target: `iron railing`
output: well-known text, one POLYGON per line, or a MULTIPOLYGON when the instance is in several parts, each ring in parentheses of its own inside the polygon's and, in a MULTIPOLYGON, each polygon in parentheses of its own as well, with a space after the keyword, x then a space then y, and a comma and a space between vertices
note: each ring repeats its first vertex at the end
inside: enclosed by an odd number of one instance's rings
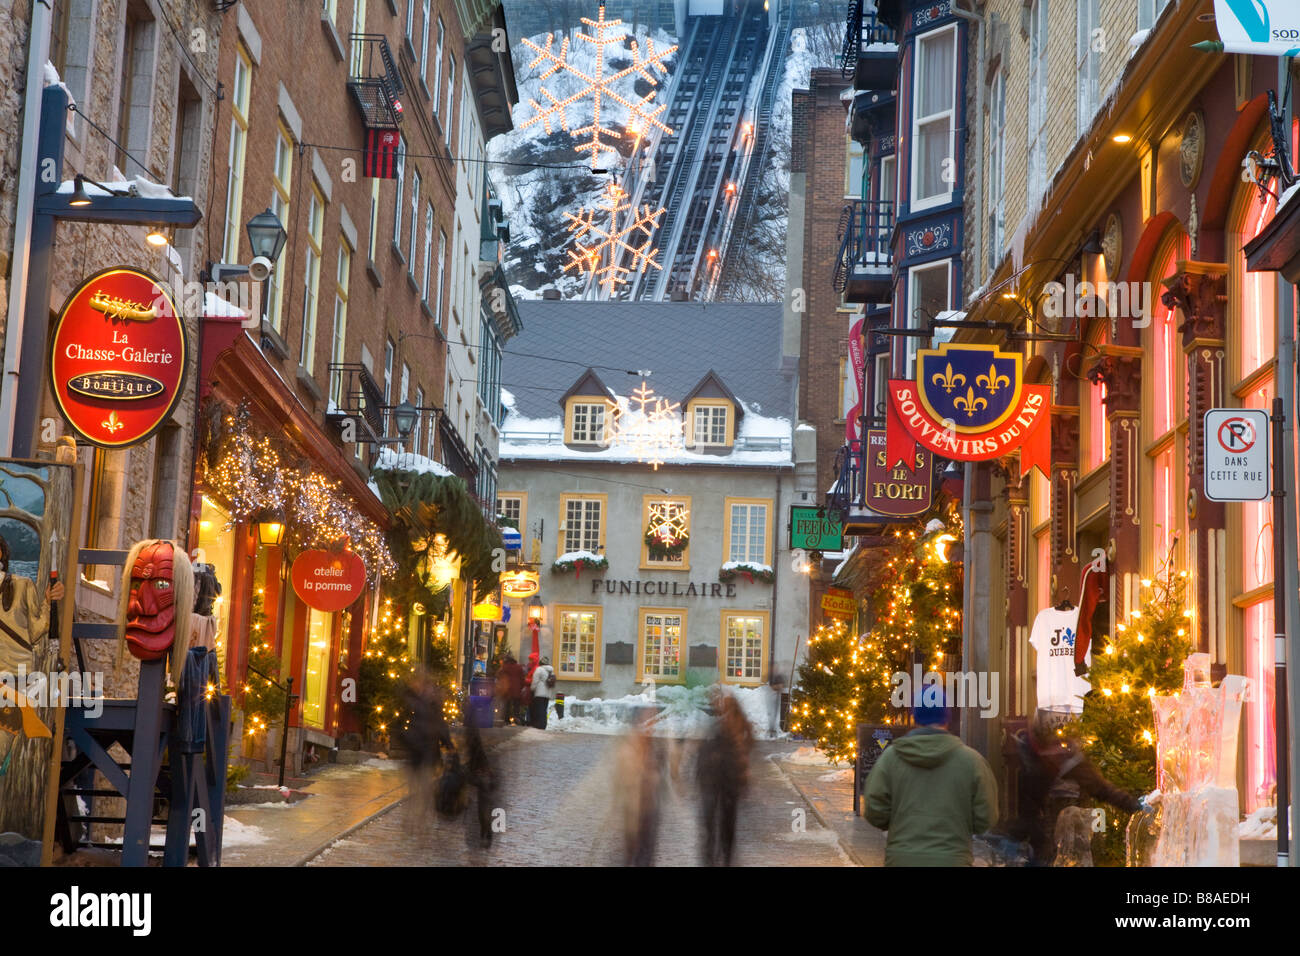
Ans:
POLYGON ((864 10, 864 0, 850 0, 841 57, 841 76, 846 78, 855 73, 859 60, 873 43, 896 43, 896 34, 888 26, 878 21, 874 9, 864 10))
POLYGON ((835 292, 844 292, 854 271, 864 269, 874 272, 888 271, 891 267, 890 241, 894 225, 894 205, 892 201, 876 200, 853 200, 845 206, 841 219, 841 246, 833 278, 835 292))
POLYGON ((402 109, 399 97, 405 90, 385 36, 381 34, 364 34, 354 33, 350 35, 351 49, 348 86, 361 112, 364 124, 369 129, 396 129, 402 118, 402 109))
POLYGON ((836 481, 827 497, 826 507, 829 516, 842 523, 854 505, 864 500, 865 486, 865 462, 863 456, 863 442, 859 439, 855 439, 842 446, 836 456, 835 463, 836 481))

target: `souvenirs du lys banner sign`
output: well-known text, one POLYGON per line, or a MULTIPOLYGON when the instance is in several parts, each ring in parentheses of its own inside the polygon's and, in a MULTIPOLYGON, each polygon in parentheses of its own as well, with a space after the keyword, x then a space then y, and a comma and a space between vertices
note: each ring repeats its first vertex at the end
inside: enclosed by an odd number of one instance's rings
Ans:
POLYGON ((1035 466, 1046 475, 1050 466, 1050 384, 1025 384, 1022 379, 1022 355, 1002 352, 996 346, 946 343, 939 348, 917 351, 917 381, 890 380, 889 418, 887 422, 887 461, 892 465, 914 462, 916 443, 945 458, 966 461, 992 460, 1019 449, 1022 476, 1035 466))
POLYGON ((309 607, 324 612, 339 612, 351 605, 361 594, 365 585, 365 566, 359 555, 350 551, 336 553, 318 549, 303 551, 295 560, 291 569, 291 578, 295 593, 309 607))
POLYGON ((104 270, 88 278, 68 299, 58 317, 51 338, 50 374, 52 390, 61 411, 73 430, 85 440, 104 447, 124 447, 147 440, 171 415, 182 393, 188 356, 185 329, 170 297, 156 277, 134 269, 121 267, 104 270))

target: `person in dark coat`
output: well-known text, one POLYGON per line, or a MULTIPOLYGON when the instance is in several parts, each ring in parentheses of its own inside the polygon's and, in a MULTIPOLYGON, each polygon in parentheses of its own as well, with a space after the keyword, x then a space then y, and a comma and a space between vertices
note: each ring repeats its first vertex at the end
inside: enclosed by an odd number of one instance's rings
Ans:
POLYGON ((412 784, 413 804, 421 814, 432 806, 434 793, 433 786, 435 778, 442 770, 443 750, 455 751, 450 731, 443 712, 444 696, 442 689, 426 675, 420 674, 408 684, 404 692, 404 700, 412 713, 407 726, 398 730, 397 736, 409 755, 412 784))
POLYGON ((735 699, 728 694, 718 694, 715 698, 718 719, 712 734, 701 744, 697 762, 697 781, 701 792, 704 841, 702 852, 704 864, 730 866, 732 859, 738 808, 748 783, 750 754, 753 744, 752 728, 735 699))
MULTIPOLYGON (((493 836, 492 817, 494 807, 499 803, 498 790, 498 779, 492 767, 478 727, 471 721, 466 724, 464 735, 464 746, 466 761, 465 771, 468 779, 468 785, 474 790, 476 798, 477 839, 479 848, 488 849, 491 845, 493 836)), ((471 844, 474 837, 470 834, 471 844)))
POLYGON ((1056 856, 1055 831, 1057 818, 1062 810, 1086 798, 1097 800, 1130 814, 1141 809, 1140 799, 1112 784, 1092 765, 1075 736, 1057 732, 1056 722, 1048 712, 1038 711, 1030 727, 1018 740, 1022 769, 1020 777, 1020 818, 1017 829, 1030 843, 1030 866, 1051 866, 1056 856))
POLYGON ((521 710, 521 696, 524 680, 524 672, 522 667, 512 655, 508 653, 498 672, 498 686, 503 705, 503 719, 506 724, 517 724, 523 722, 521 710))

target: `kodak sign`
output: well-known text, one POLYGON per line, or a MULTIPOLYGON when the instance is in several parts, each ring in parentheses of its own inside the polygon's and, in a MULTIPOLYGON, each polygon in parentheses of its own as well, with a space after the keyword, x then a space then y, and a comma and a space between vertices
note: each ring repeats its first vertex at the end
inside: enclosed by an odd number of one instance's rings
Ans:
POLYGON ((1022 382, 1022 355, 1002 352, 995 345, 945 344, 937 349, 922 349, 917 354, 917 381, 890 379, 887 430, 887 460, 891 466, 914 461, 917 443, 948 460, 981 461, 1000 458, 1018 449, 1021 453, 1021 475, 1037 466, 1045 475, 1050 467, 1050 385, 1030 385, 1022 382))

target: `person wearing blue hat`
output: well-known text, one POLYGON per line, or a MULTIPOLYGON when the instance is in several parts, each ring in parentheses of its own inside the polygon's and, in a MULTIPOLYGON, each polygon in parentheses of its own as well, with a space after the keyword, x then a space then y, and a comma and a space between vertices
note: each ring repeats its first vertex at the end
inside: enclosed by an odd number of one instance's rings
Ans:
POLYGON ((997 791, 993 774, 985 758, 947 731, 949 715, 940 686, 930 686, 918 691, 913 714, 917 728, 890 744, 878 758, 867 779, 864 797, 864 815, 870 824, 888 832, 885 866, 972 866, 973 859, 971 843, 973 835, 988 831, 997 821, 997 791))

